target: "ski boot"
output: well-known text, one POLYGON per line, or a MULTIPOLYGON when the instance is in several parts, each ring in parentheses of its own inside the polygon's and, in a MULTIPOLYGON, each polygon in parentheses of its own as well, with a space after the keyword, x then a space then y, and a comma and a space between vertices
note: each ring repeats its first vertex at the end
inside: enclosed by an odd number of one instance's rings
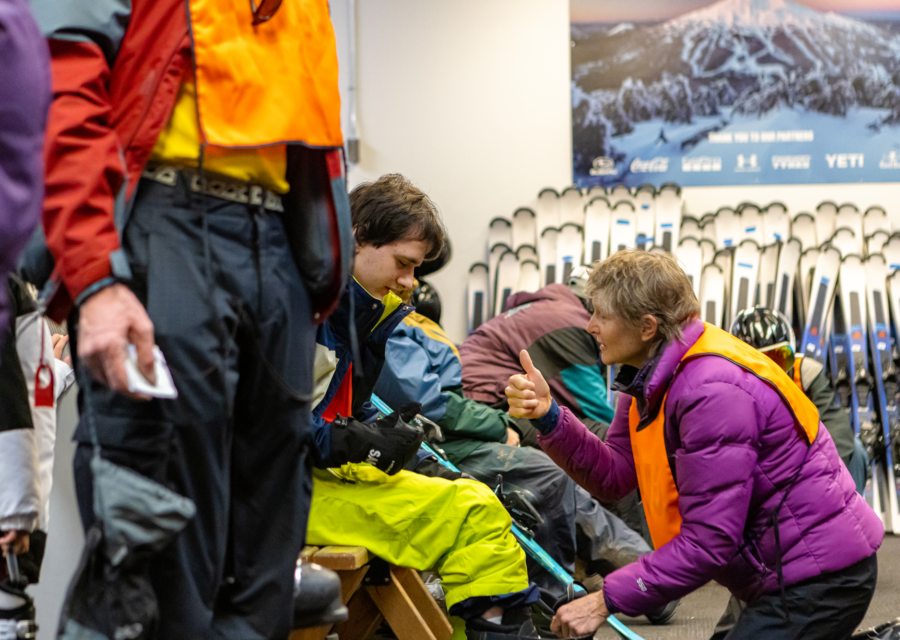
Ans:
POLYGON ((466 640, 540 640, 541 636, 536 630, 531 618, 531 611, 529 607, 523 606, 504 611, 500 625, 482 618, 475 618, 466 620, 466 640))
POLYGON ((669 603, 662 608, 652 613, 645 614, 645 616, 652 625, 664 625, 669 623, 673 617, 677 608, 680 604, 682 600, 678 599, 669 603))
MULTIPOLYGON (((298 560, 295 571, 294 582, 294 602, 293 629, 299 629, 329 625, 346 620, 348 616, 348 609, 341 603, 341 582, 337 574, 314 563, 298 560)), ((1 635, 0 640, 4 640, 1 635)))
MULTIPOLYGON (((575 591, 574 584, 568 584, 566 590, 566 594, 558 598, 551 592, 541 588, 541 599, 532 606, 532 614, 531 618, 540 638, 559 638, 551 629, 552 621, 558 609, 562 606, 571 602, 578 597, 588 595, 587 591, 579 593, 575 591)), ((594 636, 593 632, 584 636, 579 636, 576 640, 588 640, 594 636)))
POLYGON ((32 599, 25 593, 23 583, 4 582, 0 584, 0 596, 5 600, 14 600, 18 605, 11 608, 0 608, 0 640, 34 640, 37 636, 37 625, 35 621, 35 610, 32 599))

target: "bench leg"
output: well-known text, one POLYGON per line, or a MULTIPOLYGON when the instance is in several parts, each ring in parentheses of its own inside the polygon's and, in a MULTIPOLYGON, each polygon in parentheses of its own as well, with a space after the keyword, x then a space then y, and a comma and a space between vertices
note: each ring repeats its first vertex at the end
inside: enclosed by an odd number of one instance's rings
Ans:
MULTIPOLYGON (((368 570, 368 565, 355 570, 338 572, 341 579, 341 596, 342 604, 347 605, 353 596, 358 590, 363 579, 368 570)), ((333 625, 328 625, 319 627, 297 630, 291 633, 289 640, 324 640, 331 630, 333 625)), ((354 615, 351 610, 350 615, 354 615)))
POLYGON ((383 616, 378 607, 364 588, 363 589, 356 592, 348 604, 349 614, 348 620, 335 625, 334 630, 342 640, 366 640, 376 631, 383 620, 383 616))
POLYGON ((434 599, 417 571, 408 568, 392 567, 393 571, 415 607, 437 640, 450 640, 452 635, 452 626, 439 605, 434 599))
POLYGON ((366 590, 381 612, 399 640, 437 640, 434 633, 430 630, 423 617, 416 608, 412 600, 405 590, 392 567, 390 574, 391 583, 387 586, 367 587, 366 590))

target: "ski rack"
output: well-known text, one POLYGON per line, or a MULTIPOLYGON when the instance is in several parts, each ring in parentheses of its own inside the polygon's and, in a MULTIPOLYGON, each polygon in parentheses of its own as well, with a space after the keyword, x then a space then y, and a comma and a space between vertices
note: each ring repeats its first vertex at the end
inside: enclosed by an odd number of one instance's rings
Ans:
MULTIPOLYGON (((513 534, 528 554, 546 570, 566 586, 572 584, 576 592, 585 592, 584 588, 578 584, 574 580, 549 554, 517 527, 513 521, 510 528, 513 534)), ((627 640, 644 640, 621 623, 614 615, 610 615, 606 621, 621 637, 627 640)), ((428 444, 423 442, 421 448, 431 455, 435 456, 439 463, 454 472, 461 473, 458 468, 428 444)), ((372 393, 371 402, 384 417, 394 412, 387 404, 376 395, 372 393)))

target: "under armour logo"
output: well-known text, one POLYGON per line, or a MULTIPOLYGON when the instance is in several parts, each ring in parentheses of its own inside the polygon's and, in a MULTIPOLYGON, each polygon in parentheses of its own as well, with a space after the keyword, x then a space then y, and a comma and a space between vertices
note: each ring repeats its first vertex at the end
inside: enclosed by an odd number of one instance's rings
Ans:
POLYGON ((758 166, 756 154, 750 154, 749 156, 745 156, 742 154, 738 154, 737 159, 737 166, 739 169, 750 168, 755 168, 758 166))

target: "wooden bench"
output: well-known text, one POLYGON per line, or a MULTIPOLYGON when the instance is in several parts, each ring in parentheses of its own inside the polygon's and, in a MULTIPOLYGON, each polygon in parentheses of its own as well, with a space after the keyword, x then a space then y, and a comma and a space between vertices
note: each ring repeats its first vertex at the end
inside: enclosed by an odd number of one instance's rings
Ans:
POLYGON ((342 601, 349 609, 348 620, 335 625, 298 630, 291 633, 290 640, 324 640, 329 633, 336 633, 341 640, 365 640, 375 632, 384 619, 399 640, 451 640, 452 626, 415 570, 388 564, 372 555, 363 547, 326 546, 304 548, 301 557, 338 573, 341 579, 342 601))

